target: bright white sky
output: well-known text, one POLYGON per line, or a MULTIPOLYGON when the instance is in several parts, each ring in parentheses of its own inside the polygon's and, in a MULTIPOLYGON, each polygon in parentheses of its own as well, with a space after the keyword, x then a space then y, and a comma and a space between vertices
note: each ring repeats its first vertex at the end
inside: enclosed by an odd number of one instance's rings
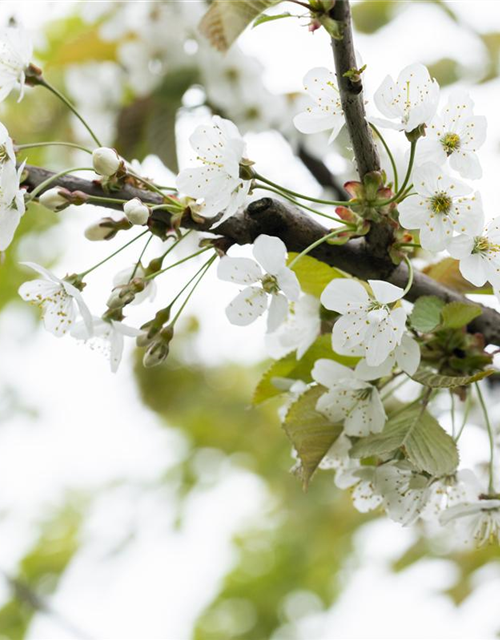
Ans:
MULTIPOLYGON (((100 356, 69 341, 61 342, 39 330, 33 339, 31 320, 14 309, 0 320, 1 382, 17 390, 25 402, 40 411, 36 421, 22 414, 0 429, 0 512, 9 514, 1 521, 0 568, 9 572, 29 545, 38 515, 46 513, 48 505, 57 505, 67 490, 87 490, 120 480, 149 482, 160 476, 184 452, 182 438, 160 426, 155 416, 142 407, 126 361, 117 376, 112 376, 100 356)), ((86 528, 86 548, 69 570, 53 600, 54 607, 95 638, 187 640, 193 620, 218 588, 218 581, 232 561, 231 535, 245 520, 257 517, 266 501, 265 491, 258 479, 229 466, 217 487, 195 496, 189 501, 184 529, 178 533, 172 528, 173 512, 168 495, 148 491, 139 498, 129 486, 117 489, 97 506, 86 528), (138 536, 123 556, 102 560, 121 541, 122 530, 139 521, 138 536)), ((443 562, 426 562, 398 576, 390 575, 385 566, 388 558, 411 543, 412 533, 384 521, 359 532, 356 564, 346 572, 347 589, 331 613, 308 620, 299 633, 302 640, 337 638, 494 638, 498 627, 498 575, 478 588, 474 596, 458 610, 435 592, 450 581, 450 567, 443 562)), ((357 37, 357 47, 368 66, 366 81, 369 96, 386 73, 397 74, 404 65, 416 61, 429 62, 444 56, 455 57, 467 67, 481 63, 483 53, 472 37, 463 36, 434 6, 416 3, 386 30, 376 49, 367 37, 357 37)), ((312 36, 283 20, 244 34, 242 46, 266 65, 266 83, 275 92, 300 89, 302 76, 311 67, 330 63, 328 40, 318 34, 312 36)), ((236 357, 246 362, 263 357, 262 323, 244 333, 227 323, 222 310, 235 291, 229 286, 216 286, 214 276, 192 306, 206 317, 198 352, 209 360, 236 357)), ((478 113, 489 115, 490 137, 483 155, 484 178, 478 185, 487 201, 494 202, 499 169, 498 156, 500 125, 497 116, 498 82, 473 89, 478 113)), ((60 269, 72 271, 101 257, 106 248, 82 241, 81 230, 90 215, 80 210, 58 231, 55 241, 72 245, 71 257, 65 256, 60 269)), ((0 17, 18 15, 30 28, 37 29, 47 17, 67 11, 73 2, 1 2, 0 17)), ((454 2, 452 7, 481 29, 500 29, 500 2, 454 2)), ((73 640, 66 630, 41 615, 30 630, 30 640, 73 640)), ((114 267, 103 269, 91 284, 95 289, 90 305, 99 305, 106 296, 114 267)), ((255 159, 265 164, 269 141, 267 137, 250 138, 255 159)), ((0 601, 8 596, 0 582, 0 601)), ((265 170, 272 177, 272 165, 265 170)))

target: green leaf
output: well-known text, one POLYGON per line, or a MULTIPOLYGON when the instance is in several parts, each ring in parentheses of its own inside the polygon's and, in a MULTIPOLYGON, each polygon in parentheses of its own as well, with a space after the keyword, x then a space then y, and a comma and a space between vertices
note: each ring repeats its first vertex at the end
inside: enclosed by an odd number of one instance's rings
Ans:
POLYGON ((431 278, 458 292, 463 293, 493 294, 493 290, 490 286, 476 287, 466 280, 462 275, 459 269, 459 262, 452 258, 448 257, 437 263, 425 267, 422 271, 431 278))
POLYGON ((433 331, 441 322, 441 311, 446 304, 439 298, 435 296, 423 296, 416 301, 412 312, 410 316, 410 322, 413 328, 420 332, 425 333, 433 331))
POLYGON ((372 0, 366 0, 362 2, 354 4, 352 8, 352 14, 355 27, 359 32, 370 34, 375 32, 387 24, 392 18, 395 6, 394 0, 382 0, 375 2, 372 0))
POLYGON ((448 303, 441 311, 443 327, 454 329, 462 328, 469 324, 473 320, 482 314, 482 311, 480 306, 476 304, 457 302, 448 303))
MULTIPOLYGON (((343 272, 324 263, 310 256, 304 255, 292 269, 297 276, 303 292, 319 298, 325 288, 333 279, 346 277, 343 272)), ((290 253, 288 257, 288 263, 291 263, 298 253, 290 253)))
POLYGON ((219 0, 213 0, 207 12, 202 19, 199 26, 199 30, 209 41, 213 47, 222 52, 227 51, 247 26, 265 10, 279 3, 282 0, 239 0, 235 1, 219 0))
POLYGON ((412 377, 413 380, 425 386, 432 388, 453 388, 461 386, 467 386, 474 382, 481 380, 491 375, 494 371, 494 369, 487 369, 473 375, 467 376, 447 376, 438 374, 430 370, 422 368, 417 371, 412 377))
POLYGON ((321 387, 313 387, 300 396, 298 400, 292 404, 287 414, 283 427, 297 452, 301 463, 301 476, 305 488, 324 457, 342 431, 342 425, 332 423, 324 416, 316 411, 316 405, 319 397, 326 391, 321 387))
POLYGON ((289 354, 279 360, 275 361, 263 375, 256 388, 252 403, 257 404, 283 393, 286 389, 281 383, 284 379, 301 380, 307 383, 312 381, 311 372, 315 362, 321 358, 328 358, 350 367, 355 366, 359 358, 344 356, 335 353, 331 348, 331 335, 321 335, 298 361, 294 352, 289 354))
POLYGON ((273 21, 285 18, 292 17, 296 17, 289 13, 290 12, 286 12, 281 14, 276 15, 272 15, 264 14, 258 17, 253 23, 252 28, 254 28, 262 24, 273 21))
POLYGON ((349 452, 352 457, 359 458, 392 454, 401 448, 406 456, 419 470, 427 472, 434 476, 450 475, 456 470, 459 460, 457 447, 454 441, 439 424, 435 418, 418 404, 408 406, 388 421, 383 431, 379 434, 374 434, 358 441, 349 452))
POLYGON ((436 79, 440 87, 452 84, 461 79, 461 69, 459 63, 453 59, 445 57, 428 66, 428 69, 431 77, 436 79))

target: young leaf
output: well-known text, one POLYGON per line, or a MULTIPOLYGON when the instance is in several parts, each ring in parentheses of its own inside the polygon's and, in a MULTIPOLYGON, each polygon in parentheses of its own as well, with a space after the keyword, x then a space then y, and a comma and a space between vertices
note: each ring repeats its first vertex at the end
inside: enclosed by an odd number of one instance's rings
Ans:
POLYGON ((493 290, 490 286, 476 287, 466 280, 462 275, 459 269, 459 262, 452 258, 448 257, 423 269, 423 272, 431 278, 460 293, 465 293, 492 294, 493 290))
POLYGON ((260 25, 268 22, 277 20, 290 17, 296 17, 289 13, 290 12, 286 12, 281 14, 275 15, 262 14, 253 22, 252 29, 260 25))
POLYGON ((441 313, 443 326, 452 329, 456 329, 464 327, 481 315, 482 311, 480 306, 476 304, 469 304, 456 301, 445 305, 441 313))
POLYGON ((441 375, 427 369, 421 368, 412 377, 412 379, 425 386, 432 388, 452 388, 462 386, 467 386, 474 382, 478 381, 487 377, 493 373, 494 369, 489 369, 481 371, 473 375, 467 376, 451 376, 441 375))
POLYGON ((359 359, 351 357, 339 355, 333 352, 331 345, 331 335, 322 335, 313 343, 300 360, 297 360, 295 353, 288 354, 279 360, 275 361, 263 375, 256 388, 253 399, 253 404, 258 404, 266 400, 281 394, 285 389, 280 385, 280 381, 284 379, 301 380, 307 383, 312 381, 311 372, 315 362, 321 358, 329 358, 347 366, 354 366, 359 359))
POLYGON ((459 461, 457 448, 453 439, 446 433, 433 416, 418 404, 411 405, 388 420, 384 429, 380 434, 374 434, 358 441, 349 452, 351 456, 357 458, 364 458, 376 455, 389 455, 401 448, 406 456, 419 470, 427 472, 434 476, 449 475, 455 471, 459 461))
POLYGON ((298 400, 292 404, 287 414, 283 427, 297 452, 301 463, 301 476, 305 490, 311 478, 322 460, 342 431, 342 425, 332 423, 325 417, 316 411, 316 404, 320 396, 324 393, 324 389, 320 387, 313 387, 300 396, 298 400))
POLYGON ((410 322, 413 328, 420 332, 425 333, 433 331, 441 322, 441 311, 446 304, 439 298, 435 296, 423 296, 416 301, 412 312, 410 316, 410 322))
POLYGON ((213 0, 207 12, 202 19, 199 26, 200 32, 208 39, 212 46, 222 52, 227 51, 249 24, 265 10, 279 3, 282 0, 238 0, 233 2, 225 0, 213 0))
MULTIPOLYGON (((324 263, 310 256, 306 255, 299 260, 292 270, 296 273, 303 292, 319 298, 324 289, 331 280, 346 277, 343 272, 324 263)), ((289 263, 299 254, 293 253, 289 253, 288 261, 289 263)))

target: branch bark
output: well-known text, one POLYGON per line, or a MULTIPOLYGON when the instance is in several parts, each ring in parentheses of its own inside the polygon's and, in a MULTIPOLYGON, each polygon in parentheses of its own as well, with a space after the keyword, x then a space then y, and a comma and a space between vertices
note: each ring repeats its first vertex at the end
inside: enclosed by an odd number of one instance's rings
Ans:
MULTIPOLYGON (((256 238, 263 233, 281 238, 290 252, 300 252, 325 235, 327 229, 310 216, 290 205, 271 198, 264 198, 253 202, 244 210, 224 222, 211 232, 212 219, 199 224, 188 218, 183 221, 183 227, 224 237, 232 243, 243 245, 253 243, 256 238)), ((374 254, 369 243, 363 237, 339 246, 323 243, 309 254, 319 260, 361 279, 382 279, 404 288, 408 280, 408 270, 404 262, 395 268, 388 256, 382 257, 374 254)), ((150 204, 161 204, 161 196, 147 191, 128 186, 111 193, 105 192, 98 183, 68 175, 56 179, 50 187, 60 186, 72 191, 81 191, 89 195, 111 197, 121 200, 127 200, 137 197, 150 204)), ((414 301, 423 295, 434 295, 447 302, 458 301, 468 303, 467 298, 433 280, 424 274, 415 271, 413 286, 407 296, 407 300, 414 301)), ((469 327, 469 331, 482 333, 489 344, 500 345, 500 315, 492 309, 482 306, 483 312, 469 327)), ((30 190, 55 173, 29 164, 26 168, 27 176, 23 184, 30 190)), ((171 215, 164 211, 155 211, 152 217, 168 225, 171 215)), ((119 210, 123 210, 120 203, 106 203, 98 206, 119 210)))

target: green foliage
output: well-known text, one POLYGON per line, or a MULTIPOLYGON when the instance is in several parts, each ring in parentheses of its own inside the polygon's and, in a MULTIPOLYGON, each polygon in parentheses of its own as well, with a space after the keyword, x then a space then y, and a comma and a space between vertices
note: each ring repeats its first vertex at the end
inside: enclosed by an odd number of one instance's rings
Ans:
POLYGON ((421 368, 411 377, 417 382, 427 387, 436 389, 441 388, 454 388, 463 386, 467 386, 471 384, 487 377, 493 373, 493 369, 484 370, 469 376, 455 376, 441 375, 427 369, 421 368))
POLYGON ((319 398, 325 391, 320 387, 313 387, 300 396, 291 406, 286 416, 283 427, 298 454, 301 463, 300 472, 304 488, 308 487, 309 481, 330 448, 339 436, 343 428, 341 424, 333 424, 324 416, 316 411, 316 405, 319 398))
POLYGON ((441 311, 443 327, 450 329, 458 329, 466 326, 476 318, 480 316, 482 312, 480 305, 457 302, 453 302, 446 305, 441 311))
POLYGON ((353 457, 364 458, 389 454, 393 454, 401 449, 408 459, 419 469, 427 472, 434 476, 442 476, 451 474, 456 470, 459 461, 457 448, 453 439, 446 433, 433 416, 418 404, 408 406, 388 420, 384 429, 380 434, 374 434, 360 440, 355 444, 350 453, 353 457))
POLYGON ((352 13, 354 24, 357 30, 363 33, 372 34, 389 23, 393 16, 394 10, 397 4, 390 0, 383 0, 375 2, 371 0, 363 0, 365 1, 353 4, 352 13))
POLYGON ((240 0, 237 2, 228 2, 224 0, 213 0, 212 4, 202 20, 199 27, 200 31, 209 41, 213 47, 223 52, 227 51, 245 29, 256 18, 266 9, 278 4, 282 0, 240 0))
POLYGON ((413 328, 420 332, 425 333, 433 331, 441 323, 441 312, 445 304, 443 301, 435 296, 423 296, 416 301, 410 317, 410 322, 413 328))
POLYGON ((253 399, 254 404, 258 404, 273 397, 277 396, 287 390, 289 385, 283 385, 283 379, 290 380, 301 380, 307 383, 312 381, 311 372, 315 362, 321 358, 328 358, 336 361, 346 366, 354 366, 360 358, 338 355, 331 349, 331 335, 321 335, 298 361, 294 352, 274 362, 263 375, 256 388, 253 399))
POLYGON ((428 66, 431 77, 435 78, 440 86, 444 86, 452 84, 460 80, 461 75, 459 63, 453 59, 445 57, 428 66))
MULTIPOLYGON (((339 278, 343 278, 347 275, 341 271, 326 264, 307 255, 302 257, 292 269, 296 274, 303 292, 319 298, 325 288, 333 279, 339 278)), ((288 263, 291 263, 298 254, 294 253, 290 253, 288 257, 288 263)))
POLYGON ((78 537, 81 519, 80 514, 72 509, 65 508, 43 526, 40 538, 20 563, 17 576, 12 576, 9 581, 12 592, 12 597, 0 610, 0 637, 12 640, 23 640, 26 634, 32 618, 37 609, 44 609, 43 597, 49 593, 54 591, 61 576, 78 549, 79 545, 78 537))

